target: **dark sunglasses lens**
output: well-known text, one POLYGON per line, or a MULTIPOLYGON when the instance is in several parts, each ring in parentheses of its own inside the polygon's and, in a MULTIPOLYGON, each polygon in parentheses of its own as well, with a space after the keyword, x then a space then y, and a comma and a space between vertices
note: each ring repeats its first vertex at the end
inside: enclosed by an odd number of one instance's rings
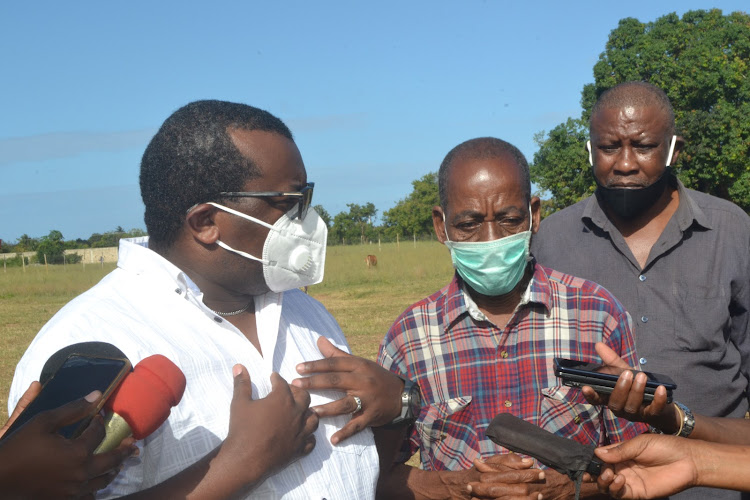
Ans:
POLYGON ((304 219, 306 216, 309 208, 311 204, 313 193, 313 185, 312 183, 301 190, 303 195, 300 200, 299 209, 299 215, 300 219, 304 219))

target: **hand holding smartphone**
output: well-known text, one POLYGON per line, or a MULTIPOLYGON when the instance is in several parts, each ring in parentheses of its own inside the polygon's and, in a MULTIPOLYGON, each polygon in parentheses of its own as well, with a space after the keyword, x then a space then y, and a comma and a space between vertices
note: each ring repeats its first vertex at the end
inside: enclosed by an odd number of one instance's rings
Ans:
POLYGON ((84 419, 60 429, 58 433, 67 438, 75 438, 87 427, 91 419, 99 412, 109 396, 131 369, 131 364, 127 358, 116 358, 71 354, 60 367, 43 386, 39 394, 23 411, 2 437, 0 441, 6 438, 40 412, 58 408, 70 402, 84 397, 95 390, 102 392, 102 397, 97 407, 93 408, 91 414, 84 419))
MULTIPOLYGON (((616 386, 619 376, 628 369, 581 361, 555 357, 554 361, 555 375, 561 379, 564 385, 579 388, 585 386, 589 386, 600 394, 611 394, 616 386)), ((667 391, 667 403, 672 403, 672 393, 677 387, 673 380, 665 375, 643 371, 648 376, 643 398, 643 402, 649 402, 653 400, 655 391, 660 385, 665 387, 667 391)), ((637 370, 630 370, 637 374, 637 370)))

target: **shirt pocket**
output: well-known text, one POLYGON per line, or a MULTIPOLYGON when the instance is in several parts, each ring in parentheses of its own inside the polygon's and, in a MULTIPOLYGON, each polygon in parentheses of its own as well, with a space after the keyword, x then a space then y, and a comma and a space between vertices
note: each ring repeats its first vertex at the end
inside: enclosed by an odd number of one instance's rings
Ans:
POLYGON ((423 408, 421 417, 415 424, 420 446, 423 465, 432 470, 457 470, 471 467, 473 459, 478 456, 478 442, 476 428, 470 406, 472 396, 460 396, 449 400, 432 403, 423 408))
POLYGON ((583 444, 603 444, 601 428, 602 424, 600 410, 595 406, 587 403, 580 389, 564 386, 553 386, 541 389, 542 399, 540 405, 539 427, 558 435, 573 439, 583 444))
POLYGON ((729 297, 719 285, 715 287, 699 286, 693 286, 685 284, 675 284, 673 291, 675 305, 673 318, 675 342, 680 349, 694 352, 711 351, 722 349, 726 342, 724 332, 728 330, 730 325, 729 297))

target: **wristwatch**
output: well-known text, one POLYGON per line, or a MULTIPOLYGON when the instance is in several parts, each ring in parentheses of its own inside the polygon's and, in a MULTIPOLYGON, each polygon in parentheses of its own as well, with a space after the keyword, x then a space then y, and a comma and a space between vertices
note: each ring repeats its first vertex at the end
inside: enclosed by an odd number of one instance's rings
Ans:
MULTIPOLYGON (((693 414, 689 408, 683 404, 677 401, 672 402, 681 416, 680 427, 678 431, 673 435, 675 436, 687 438, 693 431, 695 424, 695 419, 693 414)), ((660 434, 664 434, 664 432, 657 428, 649 425, 651 433, 660 434)))
POLYGON ((416 420, 420 412, 422 406, 421 401, 421 395, 419 385, 411 380, 405 379, 404 382, 404 388, 401 397, 401 414, 387 425, 411 424, 416 420))

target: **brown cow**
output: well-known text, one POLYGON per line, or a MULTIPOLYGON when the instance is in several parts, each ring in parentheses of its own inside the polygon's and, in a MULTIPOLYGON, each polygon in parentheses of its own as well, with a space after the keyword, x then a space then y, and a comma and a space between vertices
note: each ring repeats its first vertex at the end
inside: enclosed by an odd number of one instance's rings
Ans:
POLYGON ((372 267, 377 266, 377 257, 374 255, 367 255, 365 258, 365 262, 368 268, 372 267))

